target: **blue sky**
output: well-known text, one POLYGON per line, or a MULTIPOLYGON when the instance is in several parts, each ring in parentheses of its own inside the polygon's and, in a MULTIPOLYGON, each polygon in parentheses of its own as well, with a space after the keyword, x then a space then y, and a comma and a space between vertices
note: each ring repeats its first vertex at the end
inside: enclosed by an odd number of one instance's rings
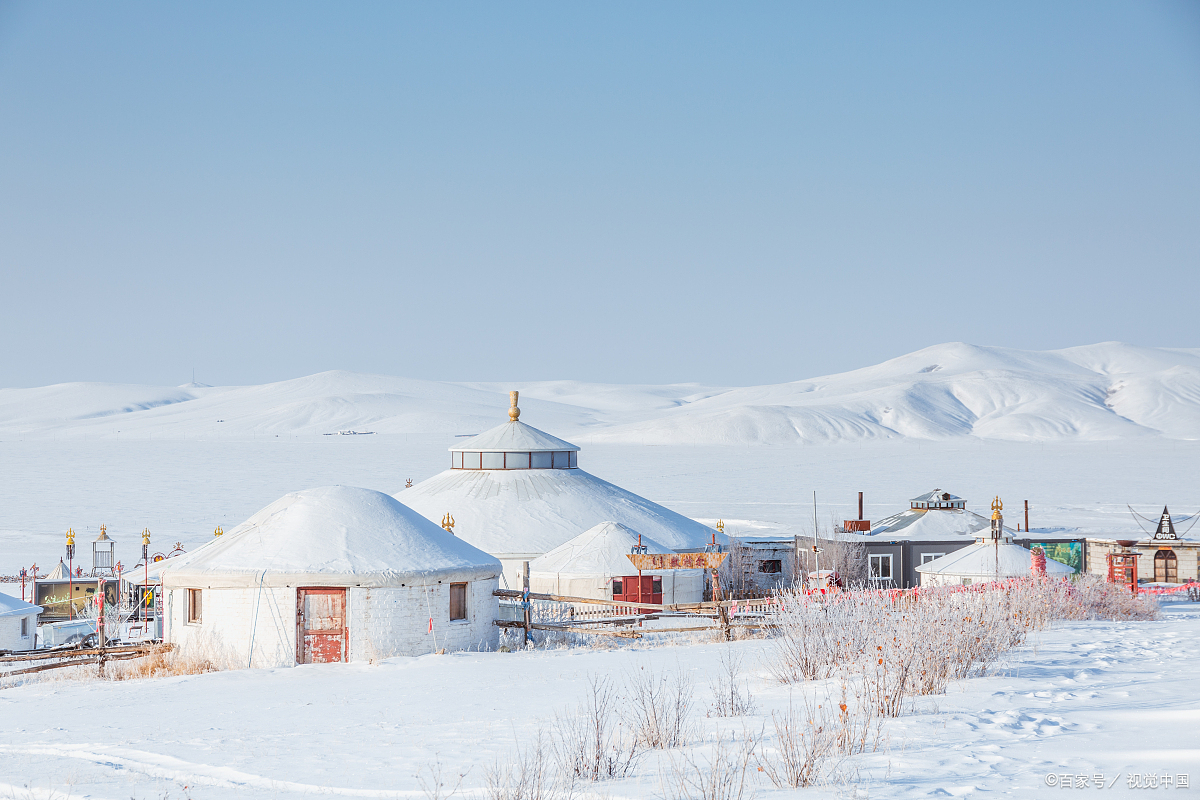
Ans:
POLYGON ((1116 339, 1151 345, 1200 347, 1190 303, 1200 285, 1200 6, 1182 3, 634 4, 0 3, 0 336, 0 387, 77 380, 184 383, 257 383, 337 368, 448 380, 577 379, 614 382, 757 384, 843 371, 944 341, 1045 349, 1116 339))

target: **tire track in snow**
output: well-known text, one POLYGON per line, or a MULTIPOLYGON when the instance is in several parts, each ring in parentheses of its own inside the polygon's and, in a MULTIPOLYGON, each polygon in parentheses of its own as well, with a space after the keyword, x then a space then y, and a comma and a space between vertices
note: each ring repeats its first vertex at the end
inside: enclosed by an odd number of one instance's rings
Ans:
MULTIPOLYGON (((286 791, 299 793, 378 798, 406 798, 427 796, 423 790, 410 790, 359 789, 309 784, 275 779, 243 772, 232 768, 188 762, 174 757, 143 751, 93 744, 66 745, 57 744, 50 746, 22 746, 0 745, 0 753, 62 757, 84 760, 117 772, 134 772, 187 785, 205 785, 219 788, 236 789, 256 788, 274 791, 286 791)), ((62 800, 72 796, 59 793, 45 795, 45 800, 62 800)), ((480 790, 459 790, 468 797, 480 790)), ((33 800, 43 800, 41 795, 28 795, 33 800)), ((12 787, 23 792, 31 791, 21 787, 12 787)), ((7 788, 3 783, 0 788, 7 788)))

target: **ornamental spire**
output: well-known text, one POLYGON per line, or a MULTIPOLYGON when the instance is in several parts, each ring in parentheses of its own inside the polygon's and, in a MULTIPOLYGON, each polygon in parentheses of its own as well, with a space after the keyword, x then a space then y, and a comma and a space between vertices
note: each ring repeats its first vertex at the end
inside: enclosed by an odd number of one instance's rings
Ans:
POLYGON ((520 410, 518 406, 518 400, 519 392, 514 390, 515 391, 510 391, 510 398, 511 406, 508 412, 510 421, 515 422, 519 420, 520 410))

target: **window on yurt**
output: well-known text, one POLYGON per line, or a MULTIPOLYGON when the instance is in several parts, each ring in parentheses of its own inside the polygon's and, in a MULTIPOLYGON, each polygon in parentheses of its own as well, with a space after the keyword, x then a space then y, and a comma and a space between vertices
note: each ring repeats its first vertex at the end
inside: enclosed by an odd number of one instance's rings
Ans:
POLYGON ((624 594, 623 587, 623 582, 621 578, 614 578, 612 581, 612 592, 614 597, 624 594))
POLYGON ((505 469, 526 469, 530 467, 530 454, 527 452, 509 452, 504 454, 505 460, 505 469))
POLYGON ((22 638, 28 638, 29 634, 29 617, 21 617, 21 632, 20 634, 22 638))
POLYGON ((450 621, 467 620, 467 583, 452 583, 450 586, 450 621))
POLYGON ((463 469, 463 456, 462 452, 453 452, 452 455, 452 469, 463 469))
POLYGON ((531 467, 537 469, 545 469, 552 468, 552 452, 532 452, 531 467))
POLYGON ((659 595, 663 594, 662 577, 660 576, 652 576, 652 594, 659 595))
POLYGON ((480 469, 480 453, 476 452, 462 452, 462 469, 480 469))
POLYGON ((187 622, 193 624, 200 624, 202 620, 202 590, 198 589, 187 589, 187 622))
POLYGON ((483 469, 504 469, 504 458, 505 454, 502 452, 485 452, 481 454, 483 469))

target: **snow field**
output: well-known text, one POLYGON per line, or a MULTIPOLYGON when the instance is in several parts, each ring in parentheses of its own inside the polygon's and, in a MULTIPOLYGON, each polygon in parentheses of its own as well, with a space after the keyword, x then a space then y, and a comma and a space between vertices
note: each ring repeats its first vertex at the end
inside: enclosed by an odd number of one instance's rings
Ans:
MULTIPOLYGON (((359 797, 425 797, 421 782, 439 762, 450 786, 464 773, 461 796, 485 797, 489 768, 520 763, 519 752, 586 700, 593 681, 604 677, 620 688, 617 706, 625 720, 632 719, 631 675, 684 675, 694 686, 692 745, 648 753, 625 778, 586 785, 581 797, 670 798, 679 767, 710 768, 721 738, 726 758, 734 760, 745 735, 761 736, 762 753, 779 746, 770 715, 839 697, 834 679, 782 685, 772 676, 773 641, 753 641, 483 653, 393 659, 377 664, 320 665, 117 682, 59 679, 0 690, 0 783, 34 797, 161 798, 294 797, 324 794, 359 797), (730 654, 741 659, 741 676, 755 707, 747 717, 716 717, 713 686, 725 673, 730 654)), ((945 694, 922 697, 901 716, 884 721, 880 750, 864 752, 841 764, 841 776, 856 784, 859 797, 997 796, 1053 797, 1046 774, 1096 775, 1121 779, 1110 795, 1123 797, 1128 774, 1189 773, 1200 760, 1193 733, 1200 714, 1193 669, 1200 652, 1200 607, 1169 602, 1161 619, 1153 622, 1073 622, 1054 625, 1011 654, 998 675, 951 682, 945 694)), ((800 790, 777 789, 755 768, 748 771, 749 786, 760 798, 854 796, 845 786, 829 785, 800 790)))

